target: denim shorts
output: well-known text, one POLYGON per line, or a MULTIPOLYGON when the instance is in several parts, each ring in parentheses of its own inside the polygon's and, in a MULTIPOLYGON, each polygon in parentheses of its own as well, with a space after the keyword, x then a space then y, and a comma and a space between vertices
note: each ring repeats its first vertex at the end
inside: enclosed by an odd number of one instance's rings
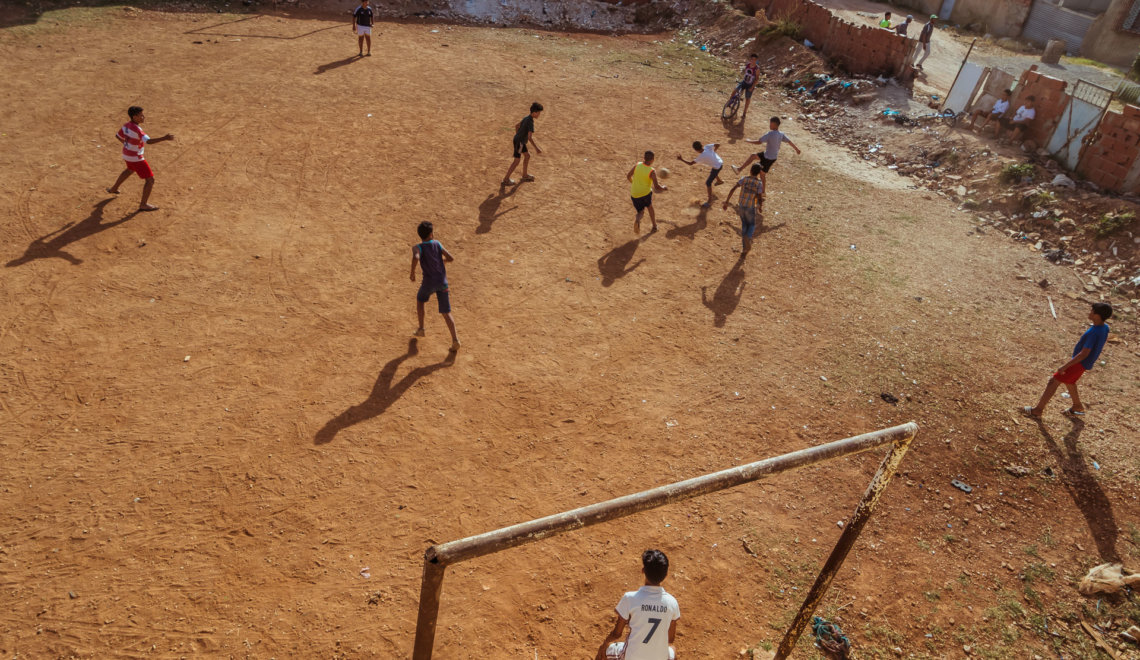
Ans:
POLYGON ((742 237, 746 239, 751 239, 754 235, 756 220, 756 207, 737 205, 737 211, 742 223, 742 237))

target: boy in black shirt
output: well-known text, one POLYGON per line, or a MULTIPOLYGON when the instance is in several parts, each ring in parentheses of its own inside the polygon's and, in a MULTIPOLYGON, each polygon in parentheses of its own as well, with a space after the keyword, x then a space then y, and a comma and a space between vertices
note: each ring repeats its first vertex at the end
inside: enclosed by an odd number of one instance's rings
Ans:
POLYGON ((369 5, 369 0, 361 0, 361 6, 356 9, 353 14, 353 33, 358 35, 358 44, 359 56, 371 56, 371 32, 374 18, 373 11, 369 5), (364 45, 367 41, 368 51, 366 55, 364 52, 364 45))
POLYGON ((534 177, 528 174, 528 167, 530 156, 527 146, 528 142, 533 145, 537 154, 542 154, 541 150, 533 139, 535 129, 534 122, 543 110, 543 106, 537 102, 533 102, 530 108, 530 113, 516 125, 516 133, 513 139, 513 155, 514 159, 507 172, 501 185, 516 185, 515 181, 510 178, 512 173, 519 164, 521 157, 523 165, 521 182, 534 181, 534 177))

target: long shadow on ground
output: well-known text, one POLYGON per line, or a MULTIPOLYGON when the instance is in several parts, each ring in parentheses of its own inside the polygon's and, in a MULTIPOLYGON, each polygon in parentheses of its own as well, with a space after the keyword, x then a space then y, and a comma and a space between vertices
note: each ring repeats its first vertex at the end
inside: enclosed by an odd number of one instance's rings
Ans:
POLYGON ((1121 561, 1116 549, 1118 530, 1110 500, 1104 490, 1089 469, 1088 461, 1079 448, 1078 441, 1084 427, 1083 421, 1077 419, 1071 420, 1072 428, 1063 438, 1063 446, 1058 443, 1041 419, 1036 419, 1037 424, 1045 441, 1046 446, 1053 454, 1059 464, 1061 472, 1061 482, 1086 520, 1101 559, 1105 561, 1121 561))
POLYGON ((319 75, 327 72, 331 70, 345 66, 363 58, 361 55, 353 55, 349 57, 318 66, 313 75, 319 75))
POLYGON ((707 227, 707 219, 709 208, 702 206, 696 216, 694 222, 687 225, 676 226, 666 232, 666 238, 672 239, 681 237, 685 238, 694 239, 697 233, 707 227))
POLYGON ((501 186, 498 193, 489 195, 479 206, 479 225, 476 229, 475 234, 484 234, 490 232, 495 221, 507 213, 519 207, 515 206, 500 213, 499 208, 504 201, 518 191, 520 184, 512 186, 501 186))
POLYGON ((78 265, 84 262, 63 249, 68 245, 126 222, 137 215, 138 211, 131 212, 118 220, 103 224, 104 207, 115 198, 109 198, 95 204, 90 215, 78 223, 69 223, 57 230, 32 241, 22 256, 6 263, 6 267, 16 267, 37 259, 58 258, 64 259, 73 265, 78 265))
POLYGON ((406 352, 388 362, 382 369, 368 398, 363 402, 349 408, 325 424, 315 436, 314 444, 320 445, 330 443, 340 431, 359 423, 380 416, 418 380, 440 369, 453 366, 457 354, 451 351, 443 361, 413 369, 399 381, 393 384, 395 373, 403 362, 418 353, 418 344, 416 338, 411 338, 406 352))
POLYGON ((702 304, 714 313, 714 327, 723 327, 727 319, 736 309, 741 299, 745 283, 744 279, 745 275, 743 268, 746 256, 742 253, 731 269, 725 276, 718 286, 711 299, 707 297, 707 287, 702 287, 702 304))
POLYGON ((643 263, 644 259, 639 260, 631 266, 629 266, 639 245, 651 236, 651 232, 618 246, 598 259, 598 268, 602 278, 602 285, 606 287, 610 286, 618 279, 630 273, 643 263))

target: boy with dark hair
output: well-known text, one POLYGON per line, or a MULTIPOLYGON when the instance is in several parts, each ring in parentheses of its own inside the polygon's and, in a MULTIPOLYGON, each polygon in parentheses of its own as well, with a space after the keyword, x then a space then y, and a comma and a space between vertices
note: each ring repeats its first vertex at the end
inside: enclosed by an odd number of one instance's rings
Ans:
POLYGON ((353 12, 353 33, 358 35, 358 56, 371 56, 371 33, 374 20, 374 15, 373 11, 369 5, 369 0, 361 0, 361 5, 353 12), (368 50, 367 54, 364 53, 364 48, 365 42, 367 42, 368 50))
POLYGON ((929 56, 931 52, 931 41, 933 30, 935 29, 938 18, 936 15, 931 15, 926 25, 923 26, 919 36, 919 47, 916 51, 916 57, 921 52, 921 57, 915 62, 914 67, 919 70, 923 70, 923 64, 929 56))
POLYGON ((627 180, 631 183, 630 194, 636 213, 634 227, 635 234, 640 232, 640 222, 645 210, 649 211, 652 226, 651 233, 658 229, 652 204, 652 193, 666 191, 667 187, 659 184, 655 170, 652 166, 655 156, 654 152, 646 151, 641 162, 637 163, 627 174, 627 180))
POLYGON ((159 208, 148 203, 154 182, 154 174, 144 156, 145 144, 153 144, 174 139, 173 135, 169 133, 161 137, 152 139, 143 131, 140 125, 145 119, 143 108, 138 106, 131 106, 128 110, 129 122, 123 125, 116 135, 116 139, 123 144, 122 155, 126 168, 111 187, 106 189, 111 194, 119 195, 119 188, 133 172, 145 181, 139 208, 139 211, 153 211, 159 208))
POLYGON ((451 312, 449 297, 449 287, 446 275, 445 262, 451 262, 455 258, 434 238, 432 222, 423 220, 416 230, 422 242, 413 247, 413 255, 410 274, 411 281, 415 283, 417 262, 423 272, 423 279, 417 295, 418 328, 414 335, 418 337, 425 336, 424 324, 425 304, 433 293, 437 296, 438 308, 448 326, 453 342, 449 352, 457 352, 460 346, 451 312))
POLYGON ((892 12, 886 11, 883 19, 879 23, 879 27, 887 29, 891 29, 891 22, 892 12))
POLYGON ((533 145, 537 154, 541 155, 542 151, 533 139, 535 129, 534 122, 544 110, 543 106, 537 102, 533 102, 528 115, 518 122, 515 128, 516 132, 513 138, 513 160, 501 185, 514 185, 516 182, 510 178, 522 158, 523 167, 521 181, 525 182, 534 181, 534 177, 528 174, 528 167, 530 156, 527 146, 528 142, 533 145))
POLYGON ((713 197, 712 183, 723 184, 718 175, 723 167, 723 161, 717 152, 721 144, 715 143, 703 144, 699 141, 694 141, 691 146, 699 155, 692 160, 686 160, 678 153, 677 159, 690 166, 700 164, 710 167, 710 173, 706 180, 708 199, 701 207, 710 208, 713 197))
POLYGON ((596 660, 671 660, 676 656, 672 645, 675 639, 677 623, 680 613, 677 601, 660 586, 668 574, 669 562, 665 554, 659 550, 651 549, 643 552, 642 559, 645 585, 636 591, 625 593, 616 607, 617 619, 614 626, 597 651, 596 660), (624 642, 617 642, 627 624, 630 630, 624 642), (668 629, 663 629, 662 624, 666 624, 668 629))
POLYGON ((764 151, 751 154, 741 166, 732 166, 734 172, 738 173, 754 161, 759 159, 762 170, 760 177, 766 188, 766 175, 778 157, 781 144, 788 143, 799 156, 802 152, 779 128, 782 122, 778 116, 772 116, 770 120, 770 130, 758 139, 745 139, 746 143, 765 144, 764 151))
POLYGON ((745 103, 741 118, 742 123, 746 118, 752 96, 759 77, 758 58, 758 54, 752 53, 743 69, 742 81, 737 86, 743 91, 745 98, 745 103))
POLYGON ((1088 318, 1092 323, 1074 347, 1072 358, 1054 373, 1039 401, 1035 407, 1023 406, 1022 412, 1031 417, 1040 418, 1046 406, 1061 384, 1065 384, 1072 400, 1072 405, 1064 414, 1082 417, 1085 413, 1084 407, 1079 397, 1077 382, 1086 371, 1093 369, 1106 342, 1110 329, 1106 322, 1114 314, 1111 305, 1107 303, 1093 303, 1088 318))
POLYGON ((1035 95, 1028 95, 1025 101, 1017 110, 1012 118, 1003 118, 999 120, 1000 126, 1007 130, 1006 139, 1011 140, 1019 138, 1024 139, 1025 133, 1031 123, 1035 118, 1035 95))
POLYGON ((727 210, 732 197, 738 187, 741 191, 737 210, 742 226, 743 255, 750 251, 757 218, 762 211, 763 195, 764 190, 762 180, 757 177, 762 171, 761 165, 757 163, 752 165, 749 176, 741 178, 730 191, 723 204, 723 209, 727 210))
POLYGON ((979 116, 986 115, 985 119, 979 131, 983 132, 988 124, 995 119, 1000 120, 1009 109, 1012 91, 1009 89, 1002 90, 1002 97, 994 102, 993 106, 987 114, 984 107, 974 110, 971 116, 970 129, 973 130, 976 120, 979 116))
POLYGON ((895 32, 901 36, 908 37, 908 30, 910 25, 913 21, 913 15, 907 15, 905 20, 895 27, 895 32))

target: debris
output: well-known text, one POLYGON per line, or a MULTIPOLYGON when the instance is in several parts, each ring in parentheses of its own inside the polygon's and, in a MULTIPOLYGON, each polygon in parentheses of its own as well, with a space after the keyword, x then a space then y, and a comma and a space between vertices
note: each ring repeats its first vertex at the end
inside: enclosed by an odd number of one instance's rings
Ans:
POLYGON ((1057 174, 1050 183, 1052 184, 1050 185, 1075 189, 1076 185, 1074 181, 1069 177, 1063 174, 1057 174))
POLYGON ((1094 641, 1097 647, 1103 651, 1108 655, 1115 660, 1119 660, 1119 657, 1113 649, 1107 644, 1103 638, 1090 624, 1085 621, 1081 621, 1081 627, 1085 633, 1089 635, 1094 641))
POLYGON ((972 487, 965 483, 955 479, 951 481, 951 485, 960 490, 966 493, 971 493, 973 489, 972 487))
POLYGON ((1133 625, 1119 635, 1123 638, 1135 644, 1140 644, 1140 627, 1133 625))
POLYGON ((1096 594, 1114 594, 1134 585, 1140 583, 1140 574, 1134 573, 1119 563, 1105 563, 1092 568, 1084 578, 1079 582, 1078 591, 1085 596, 1092 596, 1096 594))
POLYGON ((189 362, 191 358, 191 356, 190 355, 186 355, 183 359, 183 362, 189 362))
POLYGON ((1047 296, 1048 301, 1050 310, 1053 318, 1056 320, 1057 316, 1053 302, 1050 296, 1047 296))
POLYGON ((880 398, 885 402, 889 403, 893 405, 897 405, 899 398, 889 393, 880 393, 880 398))
POLYGON ((1005 467, 1005 470, 1010 474, 1016 477, 1021 477, 1026 476, 1030 474, 1029 468, 1022 466, 1018 466, 1010 465, 1005 467))
POLYGON ((68 591, 68 594, 69 598, 74 599, 78 597, 75 591, 68 591))
POLYGON ((366 579, 370 578, 370 569, 369 567, 365 567, 360 570, 360 575, 366 579))

